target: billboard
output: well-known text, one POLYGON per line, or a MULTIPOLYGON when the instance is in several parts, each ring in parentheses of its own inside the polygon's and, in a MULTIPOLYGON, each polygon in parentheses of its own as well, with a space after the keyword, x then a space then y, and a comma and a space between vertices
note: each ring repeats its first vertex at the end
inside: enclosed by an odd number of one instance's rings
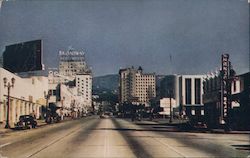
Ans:
POLYGON ((42 40, 33 40, 35 41, 30 41, 6 46, 5 50, 3 54, 3 68, 11 72, 16 73, 25 72, 42 70, 43 69, 42 58, 42 40))

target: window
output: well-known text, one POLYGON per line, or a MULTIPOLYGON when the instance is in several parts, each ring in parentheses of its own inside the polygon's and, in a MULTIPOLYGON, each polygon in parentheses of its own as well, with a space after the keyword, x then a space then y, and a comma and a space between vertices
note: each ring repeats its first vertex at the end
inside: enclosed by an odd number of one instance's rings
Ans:
POLYGON ((236 81, 233 81, 233 91, 236 92, 236 81))
POLYGON ((201 79, 195 79, 195 104, 201 104, 201 79))
POLYGON ((191 80, 192 79, 189 78, 185 79, 185 92, 186 100, 186 104, 191 104, 191 80))
POLYGON ((195 115, 195 110, 193 108, 191 111, 192 116, 193 115, 195 115))
POLYGON ((56 90, 53 90, 52 95, 55 96, 56 96, 56 90))
POLYGON ((204 115, 204 110, 201 110, 201 115, 204 115))

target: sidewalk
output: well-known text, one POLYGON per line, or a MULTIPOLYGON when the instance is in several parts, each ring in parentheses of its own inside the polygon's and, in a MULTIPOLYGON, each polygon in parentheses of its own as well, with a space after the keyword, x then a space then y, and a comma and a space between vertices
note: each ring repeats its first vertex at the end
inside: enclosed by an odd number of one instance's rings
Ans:
POLYGON ((230 131, 226 131, 223 129, 213 129, 212 128, 211 133, 226 134, 250 134, 250 131, 235 131, 237 130, 230 131))
POLYGON ((0 135, 3 134, 8 133, 14 131, 11 129, 5 129, 5 123, 0 123, 0 135))
MULTIPOLYGON (((184 120, 181 120, 173 119, 172 123, 169 123, 169 118, 162 118, 158 119, 154 119, 151 121, 147 119, 142 120, 141 123, 142 124, 149 124, 154 125, 165 126, 166 128, 166 130, 170 126, 174 127, 175 130, 179 132, 200 132, 204 133, 228 134, 250 134, 250 131, 242 131, 238 130, 226 131, 223 129, 208 129, 204 128, 200 129, 196 128, 185 128, 185 123, 188 121, 184 120)), ((141 124, 138 122, 137 122, 137 123, 141 124)), ((163 128, 162 126, 161 128, 163 128)))

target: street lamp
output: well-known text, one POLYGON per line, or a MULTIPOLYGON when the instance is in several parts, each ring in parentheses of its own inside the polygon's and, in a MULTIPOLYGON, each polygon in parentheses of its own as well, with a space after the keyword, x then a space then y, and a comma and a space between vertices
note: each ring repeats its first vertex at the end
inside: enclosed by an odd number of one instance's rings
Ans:
POLYGON ((7 87, 8 92, 7 99, 7 115, 5 128, 10 128, 9 121, 9 116, 10 102, 10 88, 13 88, 14 87, 15 79, 16 78, 11 78, 11 83, 7 81, 7 78, 5 77, 3 78, 4 84, 5 89, 7 87))
POLYGON ((170 90, 170 116, 169 123, 172 123, 173 117, 172 103, 172 90, 170 90))

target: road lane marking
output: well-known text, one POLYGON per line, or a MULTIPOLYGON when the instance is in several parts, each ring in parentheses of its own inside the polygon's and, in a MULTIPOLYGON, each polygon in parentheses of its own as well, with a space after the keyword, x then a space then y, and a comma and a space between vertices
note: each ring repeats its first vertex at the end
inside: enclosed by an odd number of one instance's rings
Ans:
POLYGON ((169 145, 163 141, 162 141, 157 138, 152 137, 153 139, 157 141, 166 146, 178 154, 185 158, 188 157, 186 156, 177 150, 173 147, 169 145))
MULTIPOLYGON (((182 157, 187 158, 187 156, 186 156, 177 150, 173 147, 162 141, 158 139, 153 136, 150 136, 150 132, 146 131, 147 132, 141 132, 143 133, 149 133, 149 136, 146 135, 146 136, 151 138, 156 141, 158 141, 158 142, 172 150, 178 154, 182 157)), ((134 123, 130 124, 130 122, 126 120, 121 120, 126 122, 129 124, 127 125, 132 125, 134 128, 141 129, 149 129, 147 128, 146 128, 139 126, 135 124, 134 123)), ((142 134, 144 135, 146 134, 142 134)))
POLYGON ((12 144, 12 142, 8 142, 10 143, 7 143, 0 145, 0 148, 2 148, 8 145, 12 144))
MULTIPOLYGON (((107 137, 108 135, 107 140, 107 155, 108 153, 107 157, 110 153, 109 154, 110 145, 109 141, 110 139, 110 132, 112 132, 107 130, 107 137)), ((110 120, 108 120, 109 122, 110 125, 110 120)), ((107 128, 108 128, 108 127, 107 126, 107 128)))
POLYGON ((105 137, 104 150, 104 156, 105 158, 109 155, 107 154, 108 152, 108 129, 107 131, 108 127, 107 121, 105 118, 105 137))
POLYGON ((35 152, 27 156, 27 158, 33 157, 35 155, 44 150, 50 146, 60 141, 68 136, 69 136, 79 131, 82 127, 82 126, 79 127, 71 131, 65 135, 59 138, 54 140, 50 143, 44 146, 35 152))

